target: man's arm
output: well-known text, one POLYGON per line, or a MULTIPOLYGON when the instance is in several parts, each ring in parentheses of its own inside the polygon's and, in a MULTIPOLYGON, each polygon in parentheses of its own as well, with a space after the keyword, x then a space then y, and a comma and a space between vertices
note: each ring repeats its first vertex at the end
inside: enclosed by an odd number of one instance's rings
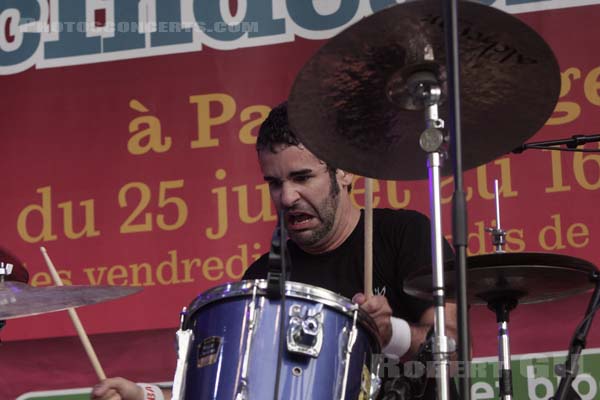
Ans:
MULTIPOLYGON (((435 317, 435 311, 434 307, 429 307, 422 315, 418 324, 410 324, 411 338, 410 350, 407 353, 411 358, 415 356, 418 351, 421 344, 425 341, 430 328, 434 325, 435 317)), ((444 308, 445 314, 445 321, 446 335, 448 339, 457 342, 457 311, 456 304, 454 303, 447 302, 444 308)))
POLYGON ((114 378, 109 378, 104 380, 93 388, 91 395, 91 400, 129 400, 164 399, 166 400, 171 398, 171 390, 161 390, 153 385, 139 385, 126 379, 119 377, 114 378), (156 392, 160 390, 160 393, 156 392))
MULTIPOLYGON (((425 310, 417 324, 412 324, 402 320, 403 324, 392 323, 392 311, 387 300, 384 296, 374 296, 368 299, 362 293, 358 293, 353 297, 353 301, 359 305, 374 321, 378 329, 381 343, 384 348, 392 341, 392 335, 394 338, 393 343, 405 343, 399 347, 405 348, 405 353, 396 355, 404 358, 411 359, 415 357, 421 345, 426 339, 427 334, 434 323, 435 314, 433 306, 425 310), (407 328, 401 330, 401 332, 394 332, 393 325, 407 328), (410 341, 407 340, 410 335, 410 341)), ((456 305, 453 303, 446 303, 445 310, 446 332, 446 336, 454 340, 457 338, 456 333, 456 305)))

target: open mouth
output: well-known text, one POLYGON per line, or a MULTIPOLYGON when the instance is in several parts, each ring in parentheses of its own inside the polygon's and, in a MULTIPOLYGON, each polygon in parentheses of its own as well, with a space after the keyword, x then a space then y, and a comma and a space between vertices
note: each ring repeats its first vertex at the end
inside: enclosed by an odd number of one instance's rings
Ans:
POLYGON ((289 229, 301 229, 307 226, 310 221, 315 218, 312 215, 304 213, 291 213, 287 215, 287 223, 289 229))

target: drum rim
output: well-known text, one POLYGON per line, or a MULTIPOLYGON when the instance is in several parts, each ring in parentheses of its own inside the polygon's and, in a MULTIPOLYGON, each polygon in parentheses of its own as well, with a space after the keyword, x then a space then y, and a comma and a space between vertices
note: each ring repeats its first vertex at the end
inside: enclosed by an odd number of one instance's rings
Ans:
MULTIPOLYGON (((286 297, 297 298, 313 301, 317 301, 352 318, 354 311, 358 309, 358 322, 370 331, 376 342, 380 348, 378 329, 372 318, 349 299, 330 290, 304 283, 292 281, 286 281, 286 297)), ((267 280, 263 279, 257 279, 255 280, 246 280, 220 285, 212 288, 198 295, 190 304, 187 311, 188 321, 199 309, 219 300, 236 297, 251 295, 255 287, 257 287, 257 295, 266 296, 267 280)))

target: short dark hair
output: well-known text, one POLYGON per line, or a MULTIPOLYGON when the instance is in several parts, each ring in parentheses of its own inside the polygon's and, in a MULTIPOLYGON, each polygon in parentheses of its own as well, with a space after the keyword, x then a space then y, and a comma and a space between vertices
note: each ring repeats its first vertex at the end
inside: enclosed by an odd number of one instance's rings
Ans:
POLYGON ((272 109, 265 121, 261 124, 256 144, 256 150, 259 152, 266 149, 270 150, 272 152, 276 152, 279 146, 283 145, 284 147, 291 146, 296 146, 300 145, 300 141, 292 131, 289 125, 288 118, 287 101, 285 101, 272 109))
MULTIPOLYGON (((256 146, 257 152, 268 150, 274 153, 280 150, 280 147, 297 146, 301 145, 301 143, 290 127, 288 117, 288 112, 287 101, 284 101, 272 109, 267 117, 260 127, 257 139, 256 146)), ((337 169, 325 162, 332 181, 333 190, 337 195, 339 188, 336 183, 336 173, 337 169)), ((348 188, 349 193, 351 190, 351 184, 348 188)))

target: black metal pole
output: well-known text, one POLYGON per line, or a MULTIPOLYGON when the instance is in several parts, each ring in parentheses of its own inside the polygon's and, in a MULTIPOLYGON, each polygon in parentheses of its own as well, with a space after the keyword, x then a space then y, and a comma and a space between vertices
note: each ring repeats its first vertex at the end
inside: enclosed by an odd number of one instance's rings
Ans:
POLYGON ((449 121, 449 130, 451 134, 451 140, 450 144, 454 170, 453 223, 453 243, 455 251, 456 285, 456 292, 458 319, 458 361, 460 366, 459 389, 461 399, 470 400, 470 347, 466 276, 466 250, 468 245, 466 199, 463 187, 461 117, 460 96, 460 76, 457 5, 457 0, 441 0, 444 13, 444 24, 446 44, 446 59, 448 78, 449 121))
POLYGON ((585 348, 587 336, 593 320, 593 316, 597 309, 600 303, 600 276, 598 272, 595 272, 592 278, 596 283, 595 289, 590 299, 583 323, 575 333, 565 362, 564 372, 555 395, 551 400, 566 400, 568 394, 571 390, 572 383, 576 376, 577 372, 579 359, 582 351, 585 348))
POLYGON ((565 144, 567 148, 572 149, 576 148, 580 145, 587 143, 596 142, 600 142, 600 135, 575 135, 568 139, 563 139, 543 141, 534 142, 526 143, 512 150, 512 153, 521 153, 525 150, 531 148, 553 147, 559 145, 565 144))

